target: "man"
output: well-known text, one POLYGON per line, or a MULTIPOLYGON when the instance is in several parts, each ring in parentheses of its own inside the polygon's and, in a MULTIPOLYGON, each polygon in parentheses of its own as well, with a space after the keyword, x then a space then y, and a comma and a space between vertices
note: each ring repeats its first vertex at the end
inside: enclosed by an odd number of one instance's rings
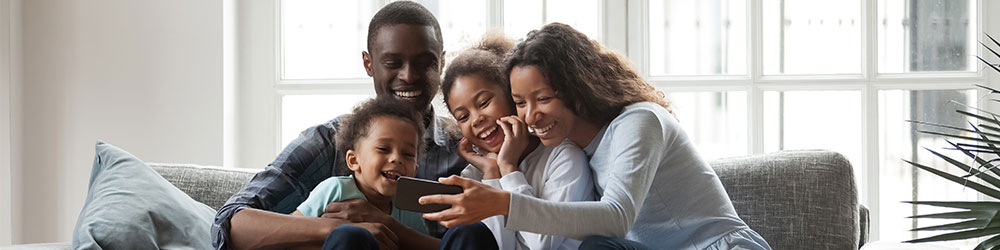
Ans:
MULTIPOLYGON (((217 249, 282 249, 301 246, 321 246, 329 234, 341 224, 349 224, 366 229, 377 239, 383 248, 394 248, 393 242, 398 240, 393 232, 380 223, 360 223, 386 218, 373 206, 362 200, 331 203, 322 218, 288 216, 308 195, 317 184, 331 176, 350 174, 339 172, 345 161, 336 152, 334 137, 340 121, 339 117, 328 122, 305 130, 262 172, 257 174, 242 190, 237 193, 219 210, 212 228, 213 243, 217 249)), ((440 76, 445 62, 441 32, 437 20, 427 9, 413 2, 393 2, 381 9, 372 19, 369 26, 367 51, 361 54, 368 75, 374 79, 374 87, 378 96, 390 96, 404 101, 423 111, 426 130, 427 150, 418 162, 418 177, 431 180, 459 173, 468 163, 457 155, 457 142, 461 137, 452 118, 435 116, 430 104, 440 85, 440 76)), ((427 222, 433 234, 440 235, 444 229, 435 222, 427 222)))

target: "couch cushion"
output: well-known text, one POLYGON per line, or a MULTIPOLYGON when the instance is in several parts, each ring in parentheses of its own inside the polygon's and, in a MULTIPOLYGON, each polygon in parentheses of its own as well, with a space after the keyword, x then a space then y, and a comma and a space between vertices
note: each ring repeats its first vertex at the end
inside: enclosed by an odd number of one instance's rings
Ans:
POLYGON ((859 240, 859 227, 857 194, 851 164, 841 155, 832 151, 809 150, 805 151, 785 151, 761 155, 715 160, 710 163, 721 179, 738 214, 749 226, 765 238, 773 249, 857 249, 859 240))
POLYGON ((207 205, 217 211, 232 195, 240 190, 259 170, 249 169, 226 168, 202 166, 186 164, 174 164, 150 163, 149 165, 165 179, 197 201, 207 205))
POLYGON ((208 236, 211 224, 214 220, 215 210, 192 199, 186 194, 169 183, 139 159, 125 151, 109 144, 98 142, 89 184, 86 200, 73 231, 72 245, 77 249, 212 249, 211 241, 208 236))

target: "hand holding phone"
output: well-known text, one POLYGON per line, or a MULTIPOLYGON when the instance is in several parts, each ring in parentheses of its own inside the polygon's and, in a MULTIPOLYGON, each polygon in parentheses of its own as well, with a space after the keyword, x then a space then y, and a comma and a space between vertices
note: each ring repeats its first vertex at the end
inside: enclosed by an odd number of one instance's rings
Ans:
POLYGON ((437 194, 459 194, 463 192, 463 188, 459 186, 442 184, 438 182, 410 177, 401 176, 397 181, 397 191, 393 199, 393 203, 398 209, 423 213, 429 213, 441 211, 450 208, 452 205, 444 204, 430 204, 422 205, 418 203, 419 198, 426 195, 437 194))

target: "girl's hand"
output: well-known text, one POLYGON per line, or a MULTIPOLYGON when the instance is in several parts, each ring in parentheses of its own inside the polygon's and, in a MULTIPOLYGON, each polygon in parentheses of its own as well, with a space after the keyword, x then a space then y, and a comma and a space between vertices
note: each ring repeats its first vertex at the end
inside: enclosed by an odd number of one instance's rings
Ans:
POLYGON ((502 175, 512 172, 517 171, 520 161, 521 156, 528 144, 529 138, 529 134, 526 123, 516 116, 508 116, 497 119, 497 122, 503 130, 504 134, 504 140, 497 156, 497 164, 500 168, 502 175))
POLYGON ((476 152, 471 143, 467 138, 462 138, 459 143, 459 155, 465 159, 471 164, 483 173, 483 179, 497 179, 501 177, 499 167, 497 163, 497 154, 493 153, 479 154, 481 153, 476 152))
POLYGON ((439 182, 443 184, 462 186, 464 190, 462 194, 448 195, 439 194, 423 196, 417 201, 421 204, 451 204, 451 208, 437 212, 423 214, 423 218, 430 220, 438 221, 444 226, 450 228, 459 225, 476 223, 486 218, 497 215, 507 215, 509 210, 510 197, 510 193, 505 191, 493 188, 485 184, 453 175, 446 178, 439 178, 439 182))

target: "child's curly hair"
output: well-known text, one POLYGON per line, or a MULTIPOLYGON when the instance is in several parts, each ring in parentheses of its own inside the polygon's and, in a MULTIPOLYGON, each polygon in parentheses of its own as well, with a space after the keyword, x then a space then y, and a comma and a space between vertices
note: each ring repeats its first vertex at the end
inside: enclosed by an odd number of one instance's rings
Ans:
POLYGON ((506 95, 503 99, 510 103, 509 107, 514 107, 513 101, 510 97, 510 90, 509 83, 504 72, 504 57, 514 46, 514 41, 506 36, 500 30, 493 30, 484 34, 480 42, 472 47, 468 48, 459 54, 447 67, 441 86, 444 103, 450 110, 449 97, 450 91, 458 77, 469 76, 479 76, 488 82, 500 85, 506 95))
POLYGON ((379 98, 369 99, 355 106, 352 113, 343 117, 336 136, 336 144, 338 155, 345 156, 347 151, 355 149, 358 140, 368 136, 373 121, 379 117, 389 117, 398 119, 406 122, 412 125, 417 131, 417 153, 418 157, 423 152, 425 143, 423 139, 424 127, 420 113, 415 110, 410 104, 390 97, 383 97, 379 98))

